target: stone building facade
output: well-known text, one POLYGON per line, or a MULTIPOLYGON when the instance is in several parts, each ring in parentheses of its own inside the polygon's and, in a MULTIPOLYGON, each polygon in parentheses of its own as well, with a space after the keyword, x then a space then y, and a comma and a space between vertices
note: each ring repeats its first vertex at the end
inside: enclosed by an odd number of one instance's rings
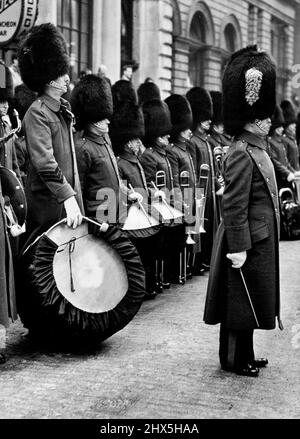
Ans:
MULTIPOLYGON (((133 80, 136 87, 149 76, 161 87, 163 98, 172 92, 185 93, 191 86, 199 85, 211 90, 220 90, 222 74, 227 59, 232 52, 248 44, 256 43, 263 49, 272 53, 278 64, 278 98, 289 98, 295 92, 299 91, 292 80, 295 75, 295 63, 300 64, 300 9, 299 0, 50 0, 39 0, 39 11, 37 24, 50 21, 59 27, 65 35, 68 42, 72 63, 71 76, 75 81, 80 71, 89 68, 95 73, 103 63, 107 69, 107 75, 113 83, 120 78, 121 63, 130 60, 135 60, 140 65, 134 74, 133 80)), ((17 45, 13 45, 2 51, 2 57, 7 58, 17 45)))

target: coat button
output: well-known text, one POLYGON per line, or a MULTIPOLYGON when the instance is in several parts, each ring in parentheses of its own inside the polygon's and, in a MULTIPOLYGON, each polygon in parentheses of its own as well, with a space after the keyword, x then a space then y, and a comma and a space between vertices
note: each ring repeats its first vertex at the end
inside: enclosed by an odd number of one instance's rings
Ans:
POLYGON ((275 209, 274 209, 277 214, 278 210, 275 206, 275 209))
POLYGON ((262 165, 260 162, 258 165, 261 169, 262 165))

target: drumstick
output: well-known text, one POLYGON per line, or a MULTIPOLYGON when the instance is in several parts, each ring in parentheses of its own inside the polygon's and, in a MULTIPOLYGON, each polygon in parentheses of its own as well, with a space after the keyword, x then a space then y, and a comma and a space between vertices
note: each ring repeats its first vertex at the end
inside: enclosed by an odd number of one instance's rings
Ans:
MULTIPOLYGON (((141 209, 145 215, 148 220, 149 224, 152 226, 152 224, 147 213, 146 212, 141 202, 142 201, 137 200, 138 203, 141 209)), ((129 184, 129 187, 132 192, 136 192, 135 191, 131 184, 129 184)))
MULTIPOLYGON (((164 204, 168 209, 170 213, 171 214, 173 215, 172 211, 169 209, 169 206, 165 199, 161 197, 161 199, 164 204)), ((152 180, 151 183, 156 191, 160 190, 158 188, 152 180)))

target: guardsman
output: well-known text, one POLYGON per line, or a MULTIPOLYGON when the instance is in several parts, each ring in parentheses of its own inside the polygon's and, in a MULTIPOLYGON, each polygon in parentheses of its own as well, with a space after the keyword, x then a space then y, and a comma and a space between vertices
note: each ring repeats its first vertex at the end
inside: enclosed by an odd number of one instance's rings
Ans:
POLYGON ((209 166, 209 179, 207 193, 207 197, 204 216, 205 218, 204 228, 206 233, 201 236, 201 251, 196 260, 197 269, 200 275, 204 270, 209 269, 209 264, 214 237, 217 229, 219 218, 218 209, 217 194, 222 194, 222 187, 218 181, 217 176, 216 161, 208 141, 209 137, 209 131, 213 114, 213 109, 211 97, 208 91, 200 87, 193 87, 186 95, 190 103, 193 114, 193 134, 190 143, 190 151, 194 158, 194 163, 196 163, 197 175, 199 181, 200 169, 201 165, 206 164, 209 166))
POLYGON ((221 323, 219 345, 220 362, 222 369, 244 376, 257 377, 261 368, 268 364, 267 358, 256 358, 254 354, 253 339, 254 329, 274 329, 276 315, 281 330, 279 288, 279 229, 280 225, 279 204, 274 168, 268 152, 267 138, 276 102, 276 70, 275 63, 266 52, 258 51, 256 46, 250 46, 233 54, 228 63, 223 76, 223 98, 224 122, 226 133, 235 136, 224 161, 224 173, 225 187, 223 197, 223 220, 220 224, 214 245, 204 315, 204 321, 208 324, 221 323))
POLYGON ((283 136, 286 149, 287 153, 287 157, 291 165, 295 171, 300 171, 299 158, 299 151, 296 139, 296 125, 297 119, 296 114, 294 108, 292 104, 289 100, 285 100, 281 102, 281 107, 283 112, 284 120, 284 136, 283 136))
MULTIPOLYGON (((128 191, 132 188, 141 195, 141 200, 148 201, 148 189, 146 179, 143 168, 139 160, 140 151, 142 144, 141 140, 144 136, 144 118, 141 108, 137 105, 128 100, 119 103, 114 110, 110 128, 110 135, 114 152, 117 157, 117 161, 120 177, 124 185, 128 186, 128 191)), ((142 231, 140 237, 138 237, 138 229, 135 236, 130 237, 139 253, 145 269, 146 277, 146 289, 145 300, 154 299, 157 293, 156 274, 156 255, 159 233, 152 234, 151 228, 148 228, 149 235, 145 236, 145 230, 142 231)), ((147 206, 143 211, 147 213, 147 206)), ((137 223, 140 218, 136 218, 137 223)))
POLYGON ((279 189, 285 187, 290 186, 290 184, 295 178, 295 170, 291 164, 288 159, 283 135, 284 127, 285 120, 284 119, 282 110, 280 106, 276 105, 274 113, 271 119, 272 123, 270 131, 269 143, 270 147, 270 154, 275 170, 276 175, 277 183, 279 189))
POLYGON ((178 254, 174 253, 174 267, 179 266, 179 282, 184 283, 186 279, 192 276, 192 268, 189 266, 193 257, 193 252, 191 248, 187 248, 187 242, 195 243, 187 233, 188 226, 192 226, 194 221, 196 188, 197 177, 195 164, 189 151, 189 142, 192 134, 191 129, 193 122, 192 110, 188 101, 185 96, 174 94, 165 99, 170 111, 172 127, 170 139, 170 146, 167 147, 167 153, 172 169, 173 177, 178 179, 181 193, 175 194, 175 205, 179 202, 184 213, 184 223, 182 227, 181 233, 178 233, 178 254), (175 262, 177 256, 177 264, 175 262))
MULTIPOLYGON (((128 194, 128 190, 122 182, 119 173, 116 158, 113 152, 109 135, 109 126, 113 111, 112 95, 109 84, 104 78, 93 75, 86 75, 74 88, 71 95, 71 101, 72 109, 76 118, 76 131, 75 142, 76 154, 84 204, 87 216, 95 217, 99 222, 118 224, 120 203, 128 194)), ((130 200, 136 199, 141 196, 135 193, 129 195, 130 200)))
POLYGON ((22 79, 29 89, 38 93, 38 97, 29 108, 23 120, 23 127, 29 160, 25 191, 27 197, 28 209, 27 232, 38 236, 58 221, 66 217, 68 226, 75 228, 81 223, 83 210, 82 201, 72 134, 73 118, 69 103, 61 97, 67 90, 70 79, 68 73, 70 63, 66 41, 56 27, 49 22, 33 28, 22 42, 19 51, 19 63, 22 79))
MULTIPOLYGON (((179 185, 178 176, 174 178, 171 166, 167 152, 169 145, 169 136, 172 129, 171 118, 168 105, 159 99, 150 99, 146 101, 144 97, 142 109, 144 114, 145 128, 145 135, 143 142, 146 148, 142 155, 139 157, 144 170, 148 188, 153 191, 154 186, 165 194, 165 201, 171 205, 174 205, 174 196, 175 192, 180 190, 179 185)), ((174 264, 172 256, 177 247, 176 240, 177 230, 181 231, 181 224, 177 226, 164 227, 162 231, 160 250, 161 256, 157 262, 157 276, 160 287, 169 288, 171 279, 174 272, 174 264)))

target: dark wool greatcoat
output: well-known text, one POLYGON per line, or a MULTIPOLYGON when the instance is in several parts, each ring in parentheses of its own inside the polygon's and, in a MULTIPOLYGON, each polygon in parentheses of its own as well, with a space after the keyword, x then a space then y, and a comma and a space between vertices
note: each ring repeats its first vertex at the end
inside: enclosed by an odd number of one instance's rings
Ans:
POLYGON ((224 165, 225 188, 223 198, 223 220, 219 227, 214 245, 204 315, 204 321, 208 324, 224 323, 227 328, 238 330, 246 330, 258 328, 244 286, 239 269, 232 268, 232 262, 225 257, 228 252, 233 253, 247 251, 247 259, 242 269, 259 325, 260 329, 273 329, 275 325, 275 316, 279 316, 279 254, 278 250, 279 242, 279 210, 277 188, 273 165, 267 152, 267 144, 262 138, 245 131, 239 138, 235 139, 228 152, 224 165))
POLYGON ((1 178, 0 180, 0 325, 4 325, 6 328, 9 324, 9 317, 13 320, 17 320, 16 306, 15 291, 14 276, 12 254, 10 246, 10 241, 6 229, 3 200, 1 189, 1 178))
POLYGON ((72 114, 65 111, 70 108, 68 102, 62 99, 60 102, 46 95, 42 95, 31 106, 24 117, 23 125, 29 160, 25 191, 28 205, 28 215, 27 232, 31 233, 34 229, 43 231, 66 216, 63 202, 75 194, 74 185, 74 167, 71 150, 70 127, 72 120, 72 114))
POLYGON ((144 197, 148 197, 148 191, 146 179, 143 168, 140 162, 138 157, 132 153, 126 152, 125 151, 117 156, 117 160, 119 172, 120 177, 125 185, 129 187, 130 184, 136 191, 141 193, 144 197))
POLYGON ((287 135, 283 135, 283 141, 285 145, 288 160, 293 168, 294 168, 296 172, 300 170, 299 161, 299 152, 297 143, 295 138, 291 136, 287 135))

